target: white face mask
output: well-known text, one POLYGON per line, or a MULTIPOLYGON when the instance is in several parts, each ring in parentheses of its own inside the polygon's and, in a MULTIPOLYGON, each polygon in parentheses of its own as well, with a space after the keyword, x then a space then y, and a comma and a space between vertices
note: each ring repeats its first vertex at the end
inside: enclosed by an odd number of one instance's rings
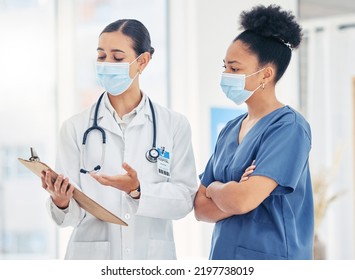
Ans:
POLYGON ((127 90, 131 85, 135 78, 137 77, 138 73, 131 79, 129 73, 130 65, 136 61, 141 55, 139 55, 135 60, 130 63, 126 62, 117 63, 103 62, 96 62, 96 68, 97 80, 100 86, 102 86, 108 92, 112 95, 117 96, 121 94, 127 90))
POLYGON ((246 76, 245 74, 238 74, 222 73, 222 75, 220 85, 222 89, 222 90, 226 95, 227 97, 238 105, 240 105, 247 100, 248 100, 253 93, 263 85, 259 85, 254 91, 249 91, 245 89, 245 82, 246 78, 254 75, 260 72, 266 68, 264 68, 256 72, 246 76))

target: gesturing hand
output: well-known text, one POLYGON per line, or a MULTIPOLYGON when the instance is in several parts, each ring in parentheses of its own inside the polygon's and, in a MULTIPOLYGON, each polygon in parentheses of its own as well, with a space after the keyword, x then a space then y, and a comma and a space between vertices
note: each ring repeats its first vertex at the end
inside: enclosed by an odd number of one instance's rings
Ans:
POLYGON ((127 173, 123 175, 117 174, 119 175, 109 176, 104 174, 90 173, 91 176, 101 184, 107 186, 111 186, 127 193, 129 193, 133 190, 137 189, 138 188, 140 184, 137 176, 137 172, 130 166, 126 163, 123 163, 122 166, 127 172, 127 173))

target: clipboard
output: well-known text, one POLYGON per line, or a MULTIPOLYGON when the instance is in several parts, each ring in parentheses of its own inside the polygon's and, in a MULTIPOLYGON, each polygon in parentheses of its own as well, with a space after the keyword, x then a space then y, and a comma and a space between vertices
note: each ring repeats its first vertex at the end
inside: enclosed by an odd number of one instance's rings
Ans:
MULTIPOLYGON (((79 189, 75 187, 73 193, 73 197, 77 202, 81 208, 82 208, 97 218, 103 221, 125 226, 128 226, 128 224, 118 217, 103 207, 83 193, 79 189)), ((32 157, 28 160, 23 159, 18 157, 18 159, 23 165, 40 178, 42 171, 50 170, 52 173, 52 177, 54 181, 57 178, 58 174, 46 164, 40 161, 37 155, 34 156, 33 153, 34 150, 31 148, 32 157)))

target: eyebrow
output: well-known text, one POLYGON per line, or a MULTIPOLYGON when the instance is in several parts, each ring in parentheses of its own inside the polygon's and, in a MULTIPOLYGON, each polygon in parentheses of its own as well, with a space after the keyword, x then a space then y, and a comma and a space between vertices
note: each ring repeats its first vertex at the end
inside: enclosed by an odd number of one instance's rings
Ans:
MULTIPOLYGON (((119 52, 126 53, 122 50, 118 49, 112 49, 111 52, 119 52)), ((98 46, 97 51, 104 51, 104 49, 103 49, 99 47, 98 46)))
MULTIPOLYGON (((235 63, 239 64, 241 63, 236 60, 231 60, 233 61, 228 61, 227 64, 231 64, 235 63)), ((225 60, 223 59, 224 64, 225 62, 225 60)))

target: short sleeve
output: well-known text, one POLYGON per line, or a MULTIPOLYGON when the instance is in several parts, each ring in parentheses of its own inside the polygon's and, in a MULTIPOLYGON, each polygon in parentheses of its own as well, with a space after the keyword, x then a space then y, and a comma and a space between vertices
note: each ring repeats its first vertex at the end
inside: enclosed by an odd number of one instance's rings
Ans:
POLYGON ((209 160, 207 164, 203 173, 199 175, 200 181, 201 179, 201 184, 205 186, 206 187, 208 187, 211 183, 215 181, 214 175, 213 172, 213 168, 214 156, 212 155, 209 160))
MULTIPOLYGON (((222 129, 219 134, 214 148, 214 151, 209 160, 205 168, 204 172, 199 175, 200 180, 202 185, 206 187, 208 187, 212 182, 216 181, 214 172, 216 163, 215 163, 219 153, 221 149, 224 149, 224 144, 221 143, 222 139, 228 137, 228 134, 231 128, 235 128, 241 120, 245 118, 246 114, 243 114, 234 119, 229 121, 222 129)), ((217 165, 218 167, 218 162, 217 165)))
POLYGON ((290 193, 294 191, 303 173, 307 167, 309 154, 311 147, 310 131, 308 132, 306 127, 296 122, 285 122, 283 123, 278 123, 268 128, 265 132, 262 138, 255 162, 256 168, 252 175, 265 176, 274 180, 278 185, 272 194, 275 195, 290 193))

